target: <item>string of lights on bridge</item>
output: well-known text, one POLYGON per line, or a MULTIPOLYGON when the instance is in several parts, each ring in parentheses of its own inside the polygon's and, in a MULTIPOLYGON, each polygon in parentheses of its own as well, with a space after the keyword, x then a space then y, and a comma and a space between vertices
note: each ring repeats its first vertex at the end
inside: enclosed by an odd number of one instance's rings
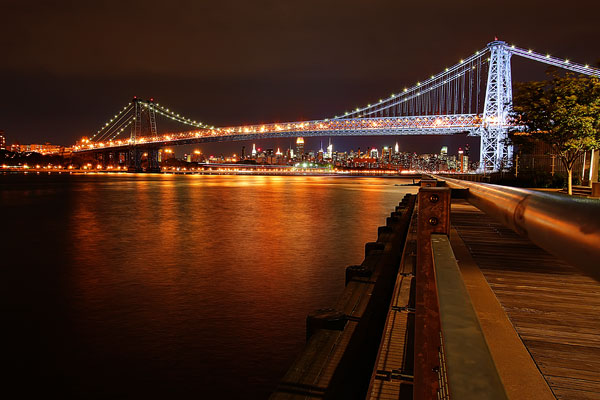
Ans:
MULTIPOLYGON (((177 122, 198 128, 203 129, 214 129, 214 126, 210 126, 201 122, 198 122, 189 118, 184 117, 177 113, 163 106, 158 103, 150 103, 154 108, 156 112, 160 114, 177 122)), ((148 107, 149 105, 147 102, 146 106, 148 107)))
MULTIPOLYGON (((451 76, 454 72, 465 69, 464 66, 469 64, 478 59, 488 62, 490 61, 490 57, 484 58, 489 51, 489 47, 478 51, 465 59, 461 59, 458 63, 450 67, 445 68, 443 72, 431 76, 426 80, 416 82, 412 87, 404 88, 402 92, 391 94, 387 99, 379 99, 379 101, 373 104, 370 103, 365 106, 357 107, 352 111, 347 111, 341 115, 337 115, 331 119, 339 119, 361 117, 365 117, 369 115, 375 114, 384 110, 428 93, 440 86, 438 85, 429 86, 440 80, 442 84, 446 84, 453 80, 457 79, 461 76, 461 72, 451 76)), ((567 58, 563 59, 551 56, 550 54, 543 54, 535 52, 531 49, 526 50, 513 45, 509 45, 511 53, 523 57, 555 66, 561 67, 571 71, 600 77, 600 69, 594 68, 587 64, 581 64, 575 63, 567 58)), ((470 68, 475 69, 475 65, 470 68)))
MULTIPOLYGON (((366 129, 383 130, 387 129, 450 130, 460 127, 474 128, 485 122, 477 112, 472 113, 468 110, 435 114, 399 115, 384 114, 383 110, 411 101, 428 93, 431 98, 439 101, 435 91, 444 93, 443 85, 456 84, 453 95, 458 91, 458 79, 463 78, 462 90, 467 90, 464 84, 464 76, 477 69, 479 74, 482 63, 490 62, 491 50, 488 46, 431 77, 385 99, 380 99, 377 103, 358 108, 341 116, 337 116, 323 120, 216 128, 181 115, 153 101, 132 100, 100 128, 91 138, 95 143, 88 143, 80 149, 110 146, 121 146, 136 143, 164 143, 179 139, 202 138, 209 136, 233 137, 240 135, 270 134, 279 135, 285 132, 306 134, 310 137, 310 132, 321 132, 328 131, 340 134, 366 129), (199 129, 195 131, 151 137, 136 137, 114 141, 129 126, 135 121, 134 111, 136 101, 166 118, 199 129), (109 144, 100 141, 104 139, 108 139, 109 144)), ((516 55, 588 75, 600 77, 600 70, 583 64, 575 63, 568 59, 562 59, 519 48, 513 45, 509 46, 502 42, 497 42, 512 55, 516 55)))
MULTIPOLYGON (((132 103, 130 101, 126 106, 121 109, 117 114, 103 125, 102 126, 95 134, 91 136, 90 140, 98 140, 105 136, 107 128, 112 127, 112 123, 117 120, 131 110, 132 103)), ((107 131, 111 131, 113 130, 109 130, 107 131)))

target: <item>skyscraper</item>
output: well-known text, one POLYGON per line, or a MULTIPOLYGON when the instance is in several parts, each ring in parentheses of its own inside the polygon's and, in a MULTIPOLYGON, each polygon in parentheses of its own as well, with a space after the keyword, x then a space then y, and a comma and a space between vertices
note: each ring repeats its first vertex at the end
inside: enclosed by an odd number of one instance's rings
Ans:
POLYGON ((390 148, 386 146, 382 148, 382 161, 385 162, 391 162, 391 155, 390 148))
POLYGON ((442 146, 441 148, 440 155, 440 159, 445 160, 449 159, 448 158, 448 147, 446 146, 442 146))
POLYGON ((305 159, 304 158, 304 141, 303 137, 298 137, 296 141, 297 157, 301 160, 305 159))

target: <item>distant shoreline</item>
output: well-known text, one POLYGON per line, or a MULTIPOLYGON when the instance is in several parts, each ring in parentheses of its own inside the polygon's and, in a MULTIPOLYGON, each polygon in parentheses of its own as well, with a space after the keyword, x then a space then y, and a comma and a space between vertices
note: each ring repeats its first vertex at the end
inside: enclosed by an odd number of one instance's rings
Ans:
POLYGON ((374 171, 332 172, 302 171, 291 171, 287 172, 283 171, 193 171, 164 171, 152 173, 130 173, 126 171, 93 171, 66 169, 42 169, 32 168, 26 169, 18 168, 5 168, 1 170, 1 175, 11 175, 15 174, 26 175, 57 175, 61 174, 78 175, 104 175, 108 174, 113 175, 136 175, 140 174, 149 175, 219 175, 224 176, 228 175, 235 176, 314 176, 343 177, 370 177, 389 178, 412 179, 421 179, 421 173, 391 173, 374 171))

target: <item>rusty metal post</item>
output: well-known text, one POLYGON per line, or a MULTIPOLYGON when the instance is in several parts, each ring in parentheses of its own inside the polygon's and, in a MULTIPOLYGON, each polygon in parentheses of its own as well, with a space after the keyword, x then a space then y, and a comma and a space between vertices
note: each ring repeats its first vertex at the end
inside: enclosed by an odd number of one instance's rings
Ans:
POLYGON ((415 355, 413 399, 418 400, 429 400, 438 398, 438 373, 440 366, 439 358, 440 340, 440 321, 431 240, 431 233, 439 233, 448 234, 450 229, 450 207, 451 189, 447 187, 432 187, 420 187, 418 196, 417 249, 416 294, 415 335, 415 355))

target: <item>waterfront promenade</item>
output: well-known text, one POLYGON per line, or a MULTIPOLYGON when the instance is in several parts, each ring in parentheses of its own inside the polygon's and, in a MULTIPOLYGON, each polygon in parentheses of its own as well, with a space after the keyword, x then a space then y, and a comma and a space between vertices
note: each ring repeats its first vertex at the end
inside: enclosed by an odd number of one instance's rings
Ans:
MULTIPOLYGON (((594 277, 543 250, 526 237, 518 234, 467 201, 465 191, 453 183, 454 192, 451 201, 446 250, 433 243, 433 262, 437 279, 437 296, 434 319, 438 318, 437 329, 432 325, 431 310, 423 299, 423 261, 419 262, 419 214, 428 212, 417 204, 407 231, 403 253, 397 271, 394 288, 370 376, 361 378, 369 382, 367 392, 357 393, 354 398, 385 399, 469 398, 488 399, 600 399, 600 320, 596 317, 600 304, 600 284, 594 277), (422 368, 432 360, 427 358, 427 346, 435 352, 433 368, 422 368), (473 327, 464 317, 470 306, 476 315, 473 327), (467 304, 460 305, 461 296, 455 287, 465 287, 467 304), (455 264, 459 279, 442 270, 455 264), (433 329, 433 336, 441 335, 442 345, 428 341, 433 329), (475 346, 478 331, 483 337, 483 346, 475 346), (479 361, 478 356, 489 357, 488 363, 479 361), (451 324, 461 321, 458 332, 451 324), (449 286, 452 291, 450 296, 444 292, 449 286), (465 387, 474 396, 466 397, 465 387)), ((329 357, 315 358, 304 352, 294 365, 272 398, 340 398, 338 394, 352 392, 329 377, 346 368, 343 364, 345 342, 341 341, 327 348, 329 357), (296 385, 288 380, 294 370, 333 371, 326 376, 317 373, 313 382, 309 373, 296 385)), ((327 335, 337 334, 342 338, 346 329, 330 326, 327 335)), ((364 385, 347 379, 343 385, 361 390, 364 385)), ((361 323, 360 318, 349 318, 346 327, 361 323)), ((319 337, 314 334, 307 344, 308 350, 319 337)), ((589 217, 593 227, 598 218, 596 214, 589 217)), ((568 246, 557 237, 555 246, 568 246)), ((431 241, 437 240, 439 235, 433 234, 431 241)))

